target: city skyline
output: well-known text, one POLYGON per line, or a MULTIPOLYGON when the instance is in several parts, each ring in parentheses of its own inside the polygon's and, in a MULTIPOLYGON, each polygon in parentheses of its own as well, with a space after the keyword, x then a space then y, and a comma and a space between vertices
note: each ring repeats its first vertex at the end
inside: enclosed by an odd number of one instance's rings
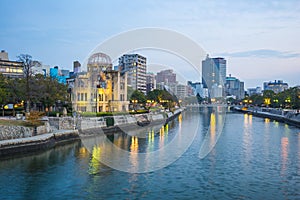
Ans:
MULTIPOLYGON (((199 44, 211 57, 224 57, 228 62, 228 68, 227 72, 237 77, 245 82, 245 88, 260 86, 266 81, 283 80, 289 83, 289 86, 299 85, 300 59, 299 39, 300 27, 299 1, 290 0, 285 2, 275 1, 262 2, 258 1, 245 1, 241 2, 235 1, 224 1, 220 2, 212 1, 207 2, 201 1, 168 1, 160 2, 154 1, 132 2, 126 2, 126 6, 121 2, 99 2, 93 1, 87 2, 55 1, 47 2, 31 1, 26 4, 20 1, 8 1, 4 0, 1 5, 3 9, 3 16, 0 20, 2 25, 0 41, 0 48, 8 51, 10 60, 16 60, 16 56, 22 53, 29 53, 33 58, 51 66, 57 65, 62 68, 71 69, 73 60, 78 60, 82 62, 97 45, 113 35, 132 29, 147 27, 154 27, 165 28, 177 31, 189 37, 199 44), (120 5, 119 9, 114 5, 120 5)), ((195 78, 185 78, 195 81, 195 78)), ((147 64, 151 65, 151 58, 147 64)))

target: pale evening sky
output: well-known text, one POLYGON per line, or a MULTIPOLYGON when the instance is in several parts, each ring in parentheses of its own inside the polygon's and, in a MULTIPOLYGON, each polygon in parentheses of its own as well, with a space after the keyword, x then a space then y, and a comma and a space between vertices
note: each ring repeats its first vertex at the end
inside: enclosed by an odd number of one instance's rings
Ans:
MULTIPOLYGON (((246 87, 261 86, 263 81, 269 81, 277 79, 283 79, 291 86, 300 85, 300 0, 274 1, 261 1, 257 0, 247 1, 214 1, 170 0, 162 1, 156 0, 134 1, 100 1, 96 0, 88 1, 79 1, 56 0, 48 1, 30 0, 26 1, 16 0, 1 0, 0 33, 0 49, 8 51, 10 60, 16 60, 16 56, 22 53, 31 54, 33 58, 51 66, 57 65, 62 68, 71 69, 74 59, 82 62, 93 49, 99 44, 112 36, 128 30, 146 27, 153 27, 164 28, 178 32, 185 35, 195 41, 211 56, 223 56, 227 61, 227 72, 245 82, 246 87)), ((190 80, 197 81, 195 74, 190 74, 190 80)))

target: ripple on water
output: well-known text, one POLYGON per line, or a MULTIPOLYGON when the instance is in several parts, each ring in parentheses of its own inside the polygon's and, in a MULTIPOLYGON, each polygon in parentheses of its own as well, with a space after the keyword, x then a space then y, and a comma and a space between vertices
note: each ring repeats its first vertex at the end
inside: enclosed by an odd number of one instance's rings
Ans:
MULTIPOLYGON (((190 147, 180 158, 170 165, 162 169, 150 173, 140 174, 132 174, 114 170, 92 159, 90 155, 75 145, 66 146, 43 153, 19 159, 13 159, 0 162, 0 194, 9 199, 23 199, 27 197, 43 199, 59 197, 63 199, 198 199, 300 199, 299 189, 300 181, 299 130, 279 124, 267 123, 261 119, 253 117, 251 122, 246 120, 243 115, 235 114, 228 114, 223 132, 214 149, 203 159, 199 159, 198 155, 204 136, 210 134, 208 126, 210 116, 198 115, 200 125, 199 134, 190 147), (282 144, 282 137, 287 137, 282 144)), ((174 138, 179 126, 175 124, 173 130, 169 132, 168 138, 174 138)), ((126 141, 119 137, 119 141, 123 147, 130 146, 130 141, 126 141)), ((160 137, 155 137, 153 143, 154 148, 159 147, 160 137)), ((139 143, 139 150, 147 149, 148 142, 139 143)), ((185 123, 184 115, 181 123, 185 123)))

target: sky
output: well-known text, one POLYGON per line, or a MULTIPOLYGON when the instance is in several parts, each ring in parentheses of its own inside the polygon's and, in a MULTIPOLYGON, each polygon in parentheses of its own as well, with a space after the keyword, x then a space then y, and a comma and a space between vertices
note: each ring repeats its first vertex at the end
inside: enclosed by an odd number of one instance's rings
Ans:
MULTIPOLYGON (((156 0, 132 1, 113 0, 107 1, 92 0, 88 1, 80 0, 76 1, 58 0, 47 1, 33 0, 24 1, 18 0, 1 0, 0 35, 0 49, 8 52, 10 60, 17 60, 16 56, 22 53, 30 54, 34 59, 51 66, 58 66, 65 69, 72 69, 73 60, 77 60, 82 63, 97 46, 113 36, 135 29, 153 27, 175 31, 186 36, 198 44, 211 57, 224 57, 227 61, 227 74, 234 76, 245 82, 246 88, 260 86, 265 81, 283 80, 291 86, 300 85, 300 0, 275 1, 245 0, 244 1, 230 0, 221 1, 171 0, 160 1, 156 0)), ((184 69, 188 69, 188 63, 168 59, 155 66, 180 66, 184 69)), ((182 70, 187 73, 179 72, 188 79, 195 81, 201 81, 197 74, 188 70, 182 70)), ((153 66, 159 59, 150 56, 156 55, 142 50, 147 57, 149 66, 153 66)), ((154 67, 153 71, 160 69, 154 67)))

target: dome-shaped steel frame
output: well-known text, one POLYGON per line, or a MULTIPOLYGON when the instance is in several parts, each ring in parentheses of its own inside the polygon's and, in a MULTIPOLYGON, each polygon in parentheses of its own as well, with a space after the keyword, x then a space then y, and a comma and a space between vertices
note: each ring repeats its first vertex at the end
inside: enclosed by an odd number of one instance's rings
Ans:
POLYGON ((112 63, 111 58, 107 55, 103 53, 96 53, 92 55, 91 55, 88 60, 88 65, 98 65, 96 66, 111 65, 112 63))

